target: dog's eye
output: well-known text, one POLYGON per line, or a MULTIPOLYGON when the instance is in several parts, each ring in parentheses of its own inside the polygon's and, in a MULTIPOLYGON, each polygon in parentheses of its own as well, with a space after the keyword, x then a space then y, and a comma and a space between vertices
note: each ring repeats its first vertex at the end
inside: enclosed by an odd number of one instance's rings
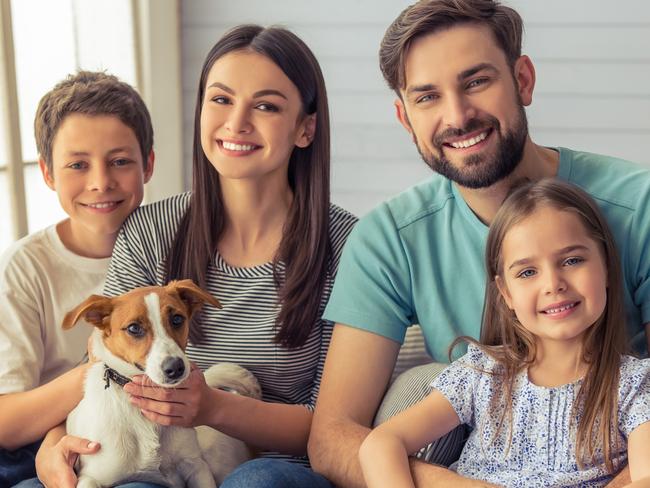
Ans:
POLYGON ((139 338, 143 337, 145 335, 145 331, 144 330, 140 324, 134 322, 130 324, 126 327, 126 331, 131 335, 134 337, 139 338))
POLYGON ((183 325, 185 319, 182 315, 176 314, 175 314, 171 316, 171 322, 173 326, 177 328, 183 325))

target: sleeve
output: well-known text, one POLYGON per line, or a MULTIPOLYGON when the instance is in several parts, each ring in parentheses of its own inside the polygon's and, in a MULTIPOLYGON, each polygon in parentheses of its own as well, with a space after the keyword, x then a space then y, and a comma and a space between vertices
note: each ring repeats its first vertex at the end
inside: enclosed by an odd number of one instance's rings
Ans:
POLYGON ((490 366, 486 364, 487 356, 477 347, 470 344, 466 354, 452 363, 433 380, 431 387, 442 393, 452 406, 462 423, 473 427, 475 418, 474 413, 476 406, 476 395, 478 382, 483 371, 488 371, 490 366))
POLYGON ((0 264, 0 310, 2 311, 0 327, 0 394, 26 391, 38 387, 44 362, 44 345, 41 328, 43 320, 39 311, 39 297, 34 293, 30 293, 25 281, 26 273, 21 272, 19 264, 11 259, 0 264))
POLYGON ((350 236, 345 246, 333 290, 324 315, 327 320, 363 329, 402 343, 407 327, 414 323, 410 268, 396 225, 387 206, 384 204, 359 221, 350 236))
POLYGON ((633 430, 642 424, 650 421, 650 359, 639 360, 635 359, 630 359, 621 369, 621 375, 619 391, 620 398, 619 409, 619 429, 627 438, 633 430))
POLYGON ((635 269, 635 287, 632 291, 635 305, 641 309, 641 319, 643 324, 650 322, 650 246, 648 246, 647 237, 650 233, 650 180, 644 186, 639 196, 641 204, 637 208, 630 226, 630 231, 628 242, 630 249, 630 255, 631 263, 635 269))

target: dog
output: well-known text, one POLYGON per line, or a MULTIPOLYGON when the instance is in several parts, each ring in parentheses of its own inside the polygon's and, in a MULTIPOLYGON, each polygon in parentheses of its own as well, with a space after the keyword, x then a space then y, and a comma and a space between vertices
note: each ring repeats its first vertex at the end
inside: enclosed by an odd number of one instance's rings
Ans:
MULTIPOLYGON (((92 355, 97 361, 90 367, 85 380, 83 399, 67 418, 68 434, 101 442, 99 453, 80 456, 77 465, 78 487, 85 488, 111 486, 129 481, 148 481, 176 488, 213 488, 238 465, 253 457, 252 452, 243 442, 232 438, 209 427, 191 428, 161 426, 145 418, 137 407, 129 403, 129 395, 121 389, 134 375, 145 374, 164 389, 183 383, 190 373, 190 364, 184 352, 187 343, 192 315, 206 303, 221 309, 219 301, 189 280, 173 281, 163 287, 158 286, 139 288, 114 298, 92 295, 64 317, 63 328, 68 330, 82 319, 95 327, 90 340, 92 355)), ((241 366, 222 362, 205 371, 206 382, 213 387, 257 398, 261 398, 261 389, 255 377, 241 366)))

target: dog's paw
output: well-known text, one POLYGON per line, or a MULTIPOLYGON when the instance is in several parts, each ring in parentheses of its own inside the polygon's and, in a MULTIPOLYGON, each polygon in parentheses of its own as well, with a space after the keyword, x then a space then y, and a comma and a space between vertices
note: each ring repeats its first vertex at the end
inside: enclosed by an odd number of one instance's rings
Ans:
POLYGON ((258 381, 252 373, 246 369, 236 364, 223 362, 213 365, 204 372, 205 378, 208 385, 214 388, 223 388, 231 390, 239 394, 257 399, 261 399, 261 388, 258 381))

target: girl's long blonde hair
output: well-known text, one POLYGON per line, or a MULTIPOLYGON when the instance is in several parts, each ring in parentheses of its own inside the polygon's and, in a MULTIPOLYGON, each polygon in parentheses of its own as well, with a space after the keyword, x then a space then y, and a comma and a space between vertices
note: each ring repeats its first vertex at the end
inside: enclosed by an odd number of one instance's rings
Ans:
POLYGON ((514 190, 502 205, 490 227, 486 247, 487 280, 480 343, 470 338, 462 338, 480 347, 498 362, 503 381, 502 400, 506 406, 500 425, 508 418, 512 423, 512 393, 516 375, 534 362, 536 355, 535 337, 523 327, 506 304, 497 287, 495 279, 498 275, 503 278, 502 245, 506 233, 514 226, 529 216, 537 209, 544 206, 571 213, 577 216, 592 239, 599 244, 607 271, 607 302, 603 314, 585 333, 583 348, 583 358, 588 367, 575 401, 573 414, 575 419, 578 407, 583 409, 577 424, 576 457, 581 468, 586 455, 596 464, 596 455, 600 446, 608 472, 613 473, 618 467, 611 461, 611 454, 617 452, 619 370, 621 357, 626 351, 627 343, 620 260, 611 231, 595 202, 580 188, 556 179, 548 178, 536 182, 526 183, 514 190))

